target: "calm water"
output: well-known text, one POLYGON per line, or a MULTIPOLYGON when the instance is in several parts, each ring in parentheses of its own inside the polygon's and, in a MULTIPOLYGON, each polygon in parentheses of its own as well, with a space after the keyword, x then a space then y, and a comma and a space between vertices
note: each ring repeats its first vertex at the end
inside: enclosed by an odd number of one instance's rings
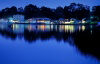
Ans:
POLYGON ((30 25, 24 24, 26 25, 20 24, 15 24, 8 26, 9 25, 0 24, 0 64, 100 64, 100 46, 99 42, 100 38, 97 36, 100 36, 100 31, 98 27, 96 26, 91 25, 87 26, 83 25, 30 25))

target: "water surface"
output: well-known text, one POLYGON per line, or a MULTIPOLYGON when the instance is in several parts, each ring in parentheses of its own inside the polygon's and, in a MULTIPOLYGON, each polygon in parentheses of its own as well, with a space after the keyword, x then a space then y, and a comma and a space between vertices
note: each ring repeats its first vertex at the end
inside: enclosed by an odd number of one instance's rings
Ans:
POLYGON ((100 32, 99 28, 95 25, 40 25, 22 24, 18 24, 8 25, 0 24, 0 64, 100 64, 100 53, 99 40, 98 36, 100 36, 100 32))

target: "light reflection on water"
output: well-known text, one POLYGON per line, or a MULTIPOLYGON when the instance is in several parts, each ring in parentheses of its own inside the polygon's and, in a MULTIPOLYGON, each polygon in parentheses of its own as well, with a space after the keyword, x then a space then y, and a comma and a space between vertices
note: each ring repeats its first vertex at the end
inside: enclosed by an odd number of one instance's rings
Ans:
MULTIPOLYGON (((62 32, 67 32, 74 33, 74 32, 79 30, 80 31, 84 31, 86 28, 86 26, 82 25, 30 25, 32 24, 27 25, 17 24, 13 24, 11 27, 12 30, 13 28, 13 31, 17 31, 15 30, 20 31, 24 31, 21 29, 26 29, 30 31, 36 31, 34 30, 39 31, 44 31, 42 32, 49 31, 53 31, 54 30, 62 32)), ((4 29, 7 28, 6 26, 4 29)), ((4 26, 4 25, 3 24, 3 26, 4 26)))
POLYGON ((92 29, 96 27, 92 25, 38 25, 26 24, 22 24, 4 25, 0 24, 0 52, 3 52, 1 53, 0 54, 0 59, 2 62, 0 61, 0 64, 3 64, 4 59, 8 63, 4 62, 6 64, 21 64, 21 62, 24 62, 24 64, 43 64, 98 64, 99 62, 100 56, 99 54, 100 52, 96 50, 100 50, 100 47, 97 45, 99 45, 97 41, 100 39, 95 36, 99 35, 98 36, 100 35, 99 33, 100 31, 98 31, 94 29, 92 29), (30 42, 35 44, 28 44, 26 43, 31 43, 30 42), (12 39, 7 39, 7 38, 11 38, 12 39), (21 41, 20 39, 21 37, 22 39, 21 41), (18 36, 19 39, 17 39, 18 36), (93 43, 94 41, 95 43, 95 44, 93 43), (6 37, 3 37, 4 36, 6 37))

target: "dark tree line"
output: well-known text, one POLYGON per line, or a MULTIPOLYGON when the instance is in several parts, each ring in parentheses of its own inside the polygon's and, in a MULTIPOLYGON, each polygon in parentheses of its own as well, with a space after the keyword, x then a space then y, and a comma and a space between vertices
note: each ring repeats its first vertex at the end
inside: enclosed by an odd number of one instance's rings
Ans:
POLYGON ((92 15, 94 16, 94 20, 98 20, 96 21, 100 20, 100 6, 94 6, 92 9, 92 15))
POLYGON ((17 8, 14 6, 10 8, 1 9, 3 10, 0 12, 0 17, 7 17, 12 15, 17 14, 17 8))
POLYGON ((10 8, 6 8, 0 11, 0 17, 2 18, 3 17, 7 17, 17 14, 23 14, 27 20, 29 18, 34 18, 32 17, 37 18, 44 18, 44 17, 57 20, 57 19, 64 18, 68 19, 73 18, 81 20, 81 19, 85 18, 89 18, 90 16, 91 15, 99 17, 100 17, 100 11, 99 13, 100 9, 100 6, 94 6, 92 12, 92 14, 91 14, 90 9, 90 7, 82 4, 71 3, 69 6, 65 6, 64 8, 62 7, 57 7, 56 9, 52 9, 44 6, 40 8, 34 5, 30 4, 26 6, 25 7, 25 8, 20 7, 22 8, 17 8, 14 6, 10 8))

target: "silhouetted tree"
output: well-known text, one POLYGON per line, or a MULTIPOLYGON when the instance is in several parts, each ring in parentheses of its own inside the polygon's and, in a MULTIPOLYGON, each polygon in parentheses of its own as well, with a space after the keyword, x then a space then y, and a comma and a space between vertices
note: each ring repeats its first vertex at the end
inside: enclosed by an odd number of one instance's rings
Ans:
POLYGON ((19 14, 24 14, 24 10, 21 6, 20 9, 19 7, 17 11, 18 13, 19 14))
POLYGON ((75 18, 80 19, 80 20, 84 18, 89 18, 90 14, 90 7, 88 6, 86 6, 82 4, 77 4, 77 8, 78 7, 75 12, 75 18))
POLYGON ((86 6, 82 4, 71 3, 69 6, 65 6, 64 9, 64 11, 66 18, 75 18, 81 20, 81 19, 89 17, 90 13, 90 9, 89 6, 86 6))
POLYGON ((70 13, 69 8, 70 7, 66 6, 64 8, 64 14, 65 18, 69 19, 70 17, 71 19, 71 11, 70 13))
POLYGON ((61 7, 57 7, 55 11, 55 15, 57 19, 62 18, 66 17, 64 15, 64 9, 61 7))
POLYGON ((2 9, 1 13, 0 11, 1 16, 0 17, 7 17, 11 16, 15 14, 17 14, 17 8, 14 6, 10 7, 12 8, 8 8, 2 9))
POLYGON ((10 11, 11 15, 16 14, 17 14, 17 8, 14 6, 13 5, 10 9, 10 11))
POLYGON ((24 13, 26 18, 38 17, 39 16, 38 12, 39 14, 39 8, 37 6, 30 4, 24 8, 24 13))
MULTIPOLYGON (((0 17, 6 17, 11 16, 15 14, 24 14, 26 19, 34 17, 35 18, 39 17, 42 18, 44 17, 52 19, 67 18, 67 19, 74 18, 80 20, 84 18, 89 18, 90 16, 90 7, 82 4, 71 3, 69 6, 65 6, 64 8, 60 7, 58 7, 55 9, 53 9, 45 7, 38 8, 37 6, 30 4, 26 6, 25 7, 24 9, 21 7, 17 9, 15 6, 12 6, 11 8, 7 8, 1 10, 3 11, 0 11, 0 17)), ((99 12, 100 10, 100 6, 94 6, 93 8, 93 12, 92 12, 94 16, 100 17, 100 12, 99 12)))
POLYGON ((100 6, 94 6, 92 9, 93 16, 96 16, 93 18, 97 21, 98 20, 100 20, 100 6))
POLYGON ((45 17, 53 19, 55 19, 55 14, 52 10, 52 9, 45 7, 41 7, 41 10, 40 8, 42 16, 45 17))

